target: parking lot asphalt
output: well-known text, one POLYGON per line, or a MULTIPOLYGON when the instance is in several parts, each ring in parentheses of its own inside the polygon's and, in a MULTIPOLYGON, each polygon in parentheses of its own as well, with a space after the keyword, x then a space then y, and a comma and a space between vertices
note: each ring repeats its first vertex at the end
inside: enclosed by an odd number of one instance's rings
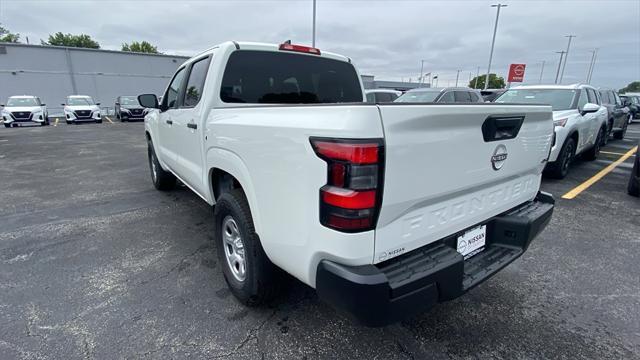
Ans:
POLYGON ((523 256, 494 277, 454 301, 440 304, 424 315, 384 328, 365 328, 352 323, 318 300, 314 290, 292 279, 285 293, 268 306, 250 309, 239 304, 226 288, 212 242, 212 209, 184 187, 168 193, 157 192, 152 185, 146 160, 146 147, 142 123, 105 123, 0 130, 0 359, 152 358, 309 359, 455 359, 478 358, 534 359, 640 359, 640 200, 625 194, 633 156, 575 198, 567 201, 560 196, 589 178, 632 148, 640 137, 640 122, 631 125, 626 140, 610 142, 596 162, 577 161, 566 180, 543 180, 542 190, 552 192, 558 201, 552 221, 523 256))

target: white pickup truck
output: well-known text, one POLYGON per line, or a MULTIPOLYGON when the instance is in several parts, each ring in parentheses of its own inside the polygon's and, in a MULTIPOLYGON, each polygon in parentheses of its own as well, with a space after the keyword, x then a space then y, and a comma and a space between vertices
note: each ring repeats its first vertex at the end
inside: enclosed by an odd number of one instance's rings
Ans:
POLYGON ((280 284, 281 269, 316 289, 320 298, 369 326, 381 326, 423 311, 438 302, 458 297, 520 256, 549 221, 554 207, 553 197, 538 190, 552 144, 553 122, 550 106, 476 103, 464 104, 366 103, 360 77, 349 58, 300 45, 226 42, 210 49, 181 64, 166 90, 161 105, 154 94, 139 95, 139 103, 151 110, 144 120, 152 180, 158 190, 170 190, 178 179, 214 207, 215 239, 220 264, 232 293, 246 305, 258 305, 273 296, 280 284))

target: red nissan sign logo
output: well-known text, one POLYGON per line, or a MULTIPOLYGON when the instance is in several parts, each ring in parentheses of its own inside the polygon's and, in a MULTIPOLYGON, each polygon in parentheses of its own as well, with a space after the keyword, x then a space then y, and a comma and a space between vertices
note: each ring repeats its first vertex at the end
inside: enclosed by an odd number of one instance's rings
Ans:
POLYGON ((508 82, 521 82, 523 81, 525 72, 526 64, 511 64, 509 70, 508 78, 508 82))

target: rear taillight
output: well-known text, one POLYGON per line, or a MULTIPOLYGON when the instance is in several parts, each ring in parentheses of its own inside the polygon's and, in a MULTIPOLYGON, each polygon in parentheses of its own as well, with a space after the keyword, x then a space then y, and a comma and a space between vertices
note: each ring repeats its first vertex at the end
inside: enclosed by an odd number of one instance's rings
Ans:
POLYGON ((384 160, 384 148, 382 139, 359 139, 355 140, 318 138, 310 138, 311 144, 316 154, 327 162, 327 184, 320 189, 320 221, 323 225, 333 229, 345 232, 359 232, 374 229, 377 221, 382 197, 382 183, 384 160))

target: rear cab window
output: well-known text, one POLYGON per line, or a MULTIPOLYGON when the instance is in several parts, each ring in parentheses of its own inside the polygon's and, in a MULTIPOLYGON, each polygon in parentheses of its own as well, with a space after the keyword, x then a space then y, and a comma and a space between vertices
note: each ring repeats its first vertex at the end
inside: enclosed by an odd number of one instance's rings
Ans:
POLYGON ((251 50, 239 50, 231 53, 224 72, 220 93, 221 100, 226 103, 234 103, 257 104, 265 103, 286 104, 321 103, 340 103, 363 102, 363 97, 359 79, 355 68, 348 62, 325 58, 313 55, 251 50))
POLYGON ((208 71, 210 61, 211 57, 207 56, 194 62, 191 67, 189 76, 186 87, 184 101, 184 107, 195 107, 201 99, 205 81, 208 71))

